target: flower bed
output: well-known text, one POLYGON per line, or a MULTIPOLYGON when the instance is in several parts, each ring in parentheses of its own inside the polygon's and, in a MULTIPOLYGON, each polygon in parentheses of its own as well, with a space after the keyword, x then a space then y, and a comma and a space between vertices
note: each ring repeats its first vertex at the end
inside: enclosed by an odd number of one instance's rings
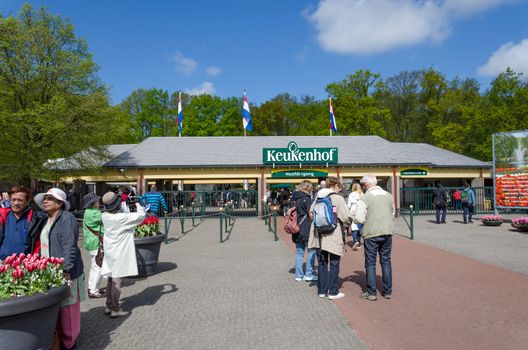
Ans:
POLYGON ((512 219, 512 223, 511 224, 514 228, 525 231, 528 231, 528 217, 522 217, 520 218, 516 218, 512 219))
POLYGON ((155 236, 159 234, 159 219, 155 216, 149 216, 139 225, 135 228, 135 237, 138 238, 142 237, 155 236))
POLYGON ((481 221, 484 225, 489 226, 498 226, 502 224, 504 220, 502 216, 498 215, 485 215, 481 217, 481 221))
POLYGON ((47 257, 39 257, 38 254, 29 254, 27 255, 23 254, 18 255, 14 254, 8 257, 2 262, 0 262, 0 301, 14 297, 27 296, 39 293, 45 293, 51 288, 63 286, 66 283, 61 266, 63 262, 63 258, 47 257))

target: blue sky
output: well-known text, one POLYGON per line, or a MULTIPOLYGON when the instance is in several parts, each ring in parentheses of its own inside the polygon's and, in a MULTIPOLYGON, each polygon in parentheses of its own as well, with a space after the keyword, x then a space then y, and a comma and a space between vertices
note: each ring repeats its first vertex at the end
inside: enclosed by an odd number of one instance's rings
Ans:
MULTIPOLYGON (((459 76, 476 78, 485 90, 494 76, 508 66, 528 76, 528 0, 346 0, 306 1, 284 0, 250 1, 228 0, 222 1, 204 0, 182 1, 140 0, 42 1, 28 1, 36 7, 47 5, 50 12, 70 19, 78 35, 86 39, 95 61, 100 67, 99 76, 110 88, 113 103, 119 103, 137 88, 161 88, 171 93, 182 90, 195 94, 206 92, 222 97, 241 96, 245 88, 250 102, 259 104, 285 91, 295 96, 309 95, 326 99, 325 85, 341 80, 358 69, 369 69, 387 78, 401 71, 432 67, 446 74, 449 79, 459 76)), ((5 16, 16 14, 24 1, 0 1, 0 12, 5 16)))

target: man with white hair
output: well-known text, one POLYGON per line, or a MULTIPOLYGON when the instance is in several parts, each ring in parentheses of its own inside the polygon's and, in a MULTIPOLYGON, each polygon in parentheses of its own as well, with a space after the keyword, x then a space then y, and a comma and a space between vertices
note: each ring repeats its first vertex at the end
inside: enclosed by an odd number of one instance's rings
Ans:
POLYGON ((357 204, 355 220, 360 223, 364 223, 362 230, 364 241, 365 267, 367 282, 367 290, 361 294, 361 298, 373 301, 377 300, 376 291, 376 265, 377 251, 380 255, 380 261, 382 272, 383 289, 382 294, 386 299, 391 299, 392 291, 392 273, 391 260, 392 238, 393 221, 395 210, 393 195, 377 186, 377 180, 375 175, 364 175, 360 182, 366 191, 357 204))

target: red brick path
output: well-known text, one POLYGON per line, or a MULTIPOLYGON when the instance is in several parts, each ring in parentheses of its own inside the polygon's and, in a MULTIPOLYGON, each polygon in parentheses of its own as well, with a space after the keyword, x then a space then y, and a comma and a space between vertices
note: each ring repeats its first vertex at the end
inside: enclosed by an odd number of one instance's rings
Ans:
MULTIPOLYGON (((370 349, 528 349, 528 276, 496 267, 421 244, 402 237, 394 236, 392 257, 393 275, 393 300, 385 300, 378 293, 378 301, 371 302, 360 299, 359 295, 365 283, 363 250, 353 251, 349 246, 341 262, 342 291, 346 294, 345 298, 335 301, 336 305, 348 319, 352 327, 370 349)), ((294 249, 291 237, 279 229, 280 239, 294 249)), ((377 272, 379 290, 381 285, 381 270, 378 263, 377 272)), ((279 217, 278 225, 281 229, 284 221, 279 217)))

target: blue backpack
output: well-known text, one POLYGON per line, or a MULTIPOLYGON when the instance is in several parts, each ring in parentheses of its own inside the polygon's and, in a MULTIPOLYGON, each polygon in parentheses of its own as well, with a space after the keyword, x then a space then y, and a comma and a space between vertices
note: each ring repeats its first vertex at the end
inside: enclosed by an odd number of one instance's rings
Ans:
POLYGON ((327 196, 322 198, 317 198, 315 204, 313 208, 314 216, 314 226, 319 234, 327 234, 331 233, 336 229, 337 225, 337 221, 333 210, 333 206, 331 201, 329 197, 331 194, 327 196))

